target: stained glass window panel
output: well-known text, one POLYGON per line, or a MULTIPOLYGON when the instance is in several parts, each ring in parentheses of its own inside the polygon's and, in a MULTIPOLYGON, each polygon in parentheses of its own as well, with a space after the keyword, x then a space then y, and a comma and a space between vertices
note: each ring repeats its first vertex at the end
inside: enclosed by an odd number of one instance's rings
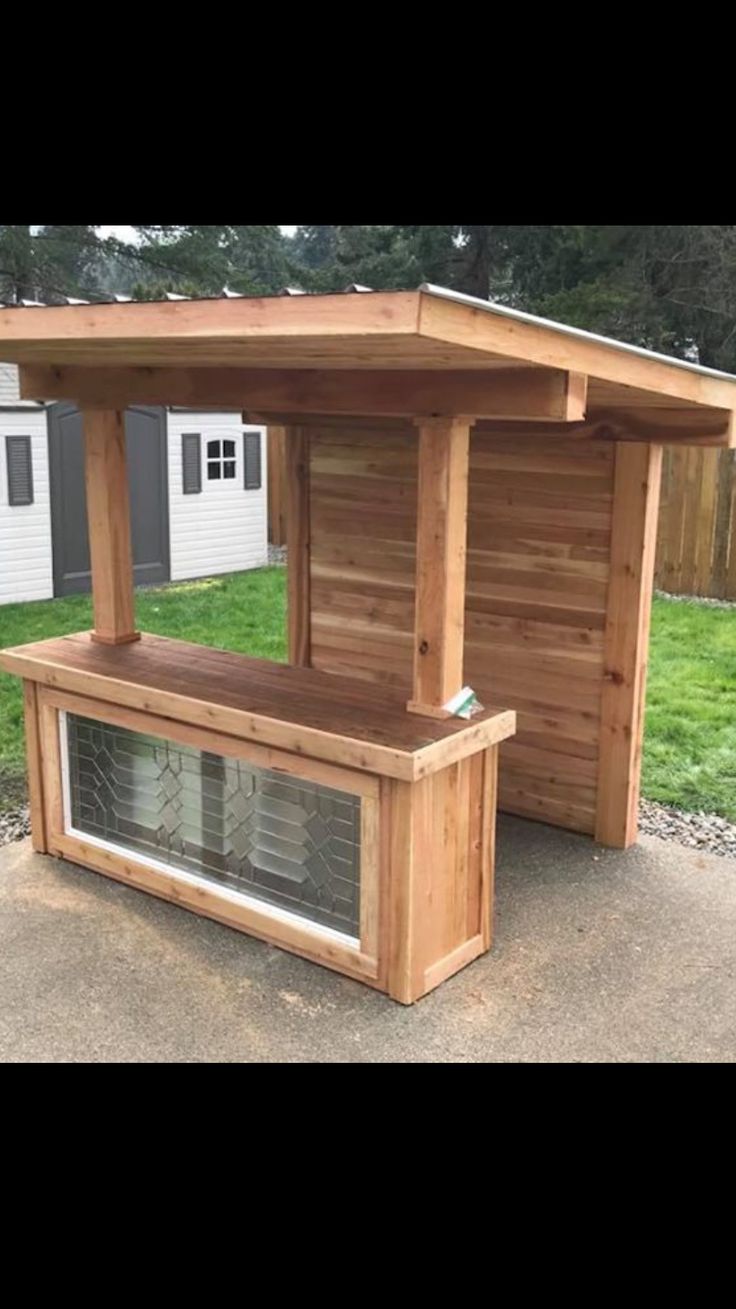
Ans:
POLYGON ((71 824, 74 829, 177 868, 195 873, 216 885, 228 887, 355 937, 359 936, 360 870, 360 797, 306 780, 69 713, 67 723, 71 824))

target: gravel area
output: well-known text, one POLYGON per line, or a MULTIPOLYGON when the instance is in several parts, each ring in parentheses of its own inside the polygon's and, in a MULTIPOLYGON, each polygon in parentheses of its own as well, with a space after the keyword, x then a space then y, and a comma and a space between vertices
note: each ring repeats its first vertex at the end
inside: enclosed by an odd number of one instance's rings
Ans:
POLYGON ((268 544, 268 561, 269 565, 285 565, 286 561, 287 547, 268 544))
POLYGON ((660 590, 656 590, 655 595, 661 598, 677 602, 701 605, 708 607, 731 609, 736 609, 736 600, 732 600, 677 594, 672 594, 660 590))
POLYGON ((675 841, 683 845, 704 850, 718 855, 736 857, 736 824, 714 814, 690 813, 668 807, 653 801, 642 800, 640 804, 640 832, 667 840, 675 841))
POLYGON ((22 839, 30 834, 30 825, 29 810, 27 805, 23 805, 16 808, 0 813, 0 846, 22 839))

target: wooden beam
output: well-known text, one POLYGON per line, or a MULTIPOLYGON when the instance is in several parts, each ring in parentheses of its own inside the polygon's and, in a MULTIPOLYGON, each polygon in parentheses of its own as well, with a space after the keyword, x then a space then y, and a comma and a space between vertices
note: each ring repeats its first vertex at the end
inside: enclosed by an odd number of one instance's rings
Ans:
POLYGON ((699 445, 729 448, 733 446, 735 437, 734 414, 732 410, 709 407, 674 409, 651 406, 640 410, 619 408, 609 411, 591 410, 587 420, 599 428, 606 427, 608 439, 660 444, 699 445))
POLYGON ((286 444, 286 428, 281 425, 269 425, 267 432, 267 484, 268 506, 268 541, 275 546, 286 545, 285 478, 286 444))
POLYGON ((43 773, 38 698, 36 683, 30 680, 23 680, 25 741, 32 847, 37 852, 44 853, 48 852, 43 785, 43 773))
POLYGON ((579 374, 547 368, 496 368, 451 371, 245 368, 126 368, 62 366, 46 367, 27 365, 21 369, 22 398, 67 399, 89 406, 124 408, 131 404, 173 404, 205 408, 228 405, 255 413, 366 415, 381 417, 450 416, 458 412, 500 418, 576 421, 585 417, 587 379, 579 374))
POLYGON ((413 695, 407 707, 413 712, 441 717, 443 704, 462 688, 463 668, 468 477, 470 419, 457 417, 449 420, 435 420, 419 423, 418 511, 416 556, 415 634, 413 695))
POLYGON ((452 417, 459 412, 487 419, 568 422, 581 421, 586 417, 587 377, 578 373, 542 368, 506 368, 490 367, 486 370, 319 370, 243 370, 244 404, 251 422, 254 414, 327 415, 414 419, 424 417, 452 417))
POLYGON ((732 411, 695 406, 679 410, 649 408, 641 411, 601 411, 590 407, 585 421, 568 423, 537 421, 506 421, 478 419, 476 431, 526 437, 573 437, 580 440, 603 440, 612 442, 651 443, 673 446, 692 445, 730 449, 734 432, 732 411))
POLYGON ((285 496, 287 552, 288 654, 290 664, 305 667, 311 664, 310 581, 310 439, 307 429, 299 427, 285 429, 285 496))
POLYGON ((140 634, 135 630, 133 575, 124 414, 115 410, 85 410, 83 414, 86 495, 94 613, 94 640, 105 644, 118 645, 137 640, 140 634))
POLYGON ((621 444, 616 451, 610 569, 604 648, 604 657, 595 838, 605 845, 625 847, 636 841, 644 719, 644 704, 662 460, 662 446, 650 444, 621 444))

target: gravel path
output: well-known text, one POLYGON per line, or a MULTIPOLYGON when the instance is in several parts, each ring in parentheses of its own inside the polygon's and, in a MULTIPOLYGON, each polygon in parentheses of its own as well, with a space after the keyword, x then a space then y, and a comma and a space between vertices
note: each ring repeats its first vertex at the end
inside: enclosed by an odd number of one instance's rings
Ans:
MULTIPOLYGON (((736 825, 715 815, 695 814, 669 808, 654 802, 642 800, 640 807, 640 832, 719 855, 736 859, 736 825)), ((29 811, 27 805, 21 805, 0 814, 0 846, 21 839, 30 834, 29 811)))

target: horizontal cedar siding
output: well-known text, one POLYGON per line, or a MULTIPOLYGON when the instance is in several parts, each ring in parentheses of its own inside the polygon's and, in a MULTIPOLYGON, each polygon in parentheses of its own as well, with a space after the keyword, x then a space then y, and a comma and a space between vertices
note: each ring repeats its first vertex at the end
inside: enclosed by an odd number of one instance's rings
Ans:
MULTIPOLYGON (((584 832, 594 831, 603 639, 608 576, 613 480, 613 445, 566 438, 488 434, 476 429, 471 438, 465 676, 485 704, 514 708, 518 715, 518 734, 500 748, 499 796, 502 809, 584 832)), ((313 428, 311 466, 311 515, 312 660, 317 668, 410 689, 413 641, 417 442, 414 429, 313 428)))

